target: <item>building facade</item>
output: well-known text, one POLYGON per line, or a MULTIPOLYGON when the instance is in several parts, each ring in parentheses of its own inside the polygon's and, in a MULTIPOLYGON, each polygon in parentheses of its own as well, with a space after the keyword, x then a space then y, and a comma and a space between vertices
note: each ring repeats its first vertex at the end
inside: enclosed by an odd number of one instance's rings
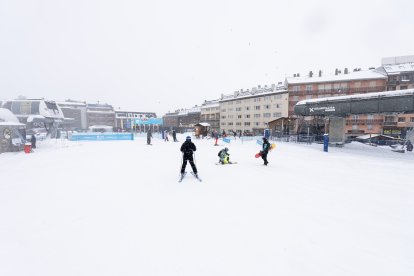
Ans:
POLYGON ((197 106, 192 108, 176 110, 175 112, 166 113, 163 117, 163 127, 169 129, 173 129, 177 130, 181 132, 186 131, 193 131, 196 124, 200 123, 201 115, 201 107, 197 106))
POLYGON ((80 102, 68 100, 64 102, 59 102, 57 103, 60 107, 65 117, 64 123, 64 127, 65 129, 74 130, 86 130, 88 126, 87 119, 87 106, 85 102, 80 102))
POLYGON ((209 129, 212 130, 219 130, 220 128, 220 105, 219 100, 214 100, 212 101, 205 101, 201 106, 200 117, 201 115, 201 122, 204 122, 209 124, 210 125, 209 129))
POLYGON ((273 120, 283 117, 287 117, 288 113, 288 92, 284 86, 279 86, 273 85, 269 87, 268 86, 260 87, 262 86, 255 87, 251 90, 247 89, 246 91, 241 90, 228 95, 222 95, 220 102, 220 129, 229 132, 234 132, 245 134, 256 134, 263 133, 264 129, 268 128, 268 123, 273 120))
MULTIPOLYGON (((293 110, 296 103, 302 100, 348 95, 386 91, 387 78, 384 73, 374 69, 366 70, 356 70, 349 72, 346 68, 343 74, 337 69, 335 75, 327 76, 322 76, 321 70, 316 77, 311 71, 307 77, 296 77, 286 78, 286 85, 289 92, 289 110, 288 114, 290 119, 295 122, 295 126, 290 134, 304 134, 309 133, 310 128, 312 133, 318 135, 325 131, 325 125, 324 118, 309 117, 301 118, 295 115, 293 110)), ((346 117, 346 136, 358 136, 364 134, 378 134, 382 133, 384 119, 384 115, 354 115, 346 117)))
POLYGON ((107 104, 87 104, 87 116, 88 128, 92 126, 110 126, 114 128, 115 126, 115 113, 114 109, 111 105, 107 104))
MULTIPOLYGON (((402 57, 383 58, 382 66, 377 69, 387 75, 387 90, 390 91, 410 89, 414 88, 414 56, 406 56, 402 57)), ((414 129, 414 114, 400 114, 398 115, 389 115, 385 116, 383 134, 400 138, 406 136, 407 131, 414 129)))
POLYGON ((157 117, 155 112, 140 112, 130 111, 120 110, 116 110, 115 113, 115 129, 119 131, 124 130, 130 131, 131 127, 136 129, 134 130, 138 130, 134 122, 135 119, 147 120, 148 119, 157 117))

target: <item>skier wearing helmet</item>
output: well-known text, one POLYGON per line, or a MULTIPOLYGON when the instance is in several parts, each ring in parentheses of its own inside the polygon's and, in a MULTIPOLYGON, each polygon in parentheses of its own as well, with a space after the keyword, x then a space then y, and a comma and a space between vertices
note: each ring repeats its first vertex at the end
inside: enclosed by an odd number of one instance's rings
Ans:
POLYGON ((194 143, 191 141, 191 137, 187 135, 186 140, 182 145, 180 149, 183 154, 183 161, 181 171, 181 175, 183 175, 184 174, 187 163, 188 160, 192 168, 193 172, 196 177, 198 177, 197 173, 197 169, 193 158, 193 152, 196 151, 196 147, 194 143))

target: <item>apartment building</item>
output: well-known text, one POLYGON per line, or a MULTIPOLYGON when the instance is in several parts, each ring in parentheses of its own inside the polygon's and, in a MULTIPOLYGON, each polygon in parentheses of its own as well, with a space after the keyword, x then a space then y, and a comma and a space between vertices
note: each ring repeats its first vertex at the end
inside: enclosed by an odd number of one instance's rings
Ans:
POLYGON ((87 117, 88 127, 100 125, 105 126, 110 126, 115 127, 115 113, 114 109, 111 105, 107 104, 87 104, 87 117))
MULTIPOLYGON (((386 74, 387 78, 387 91, 410 89, 414 88, 414 56, 403 56, 401 57, 391 57, 382 59, 382 66, 376 69, 386 74)), ((398 137, 405 137, 407 131, 414 128, 414 114, 401 114, 397 115, 389 115, 385 116, 383 134, 398 137)))
POLYGON ((205 101, 201 106, 201 115, 200 113, 201 118, 201 122, 204 122, 209 124, 210 125, 209 129, 212 130, 219 130, 220 128, 220 105, 219 100, 213 100, 209 101, 205 101))
MULTIPOLYGON (((334 75, 323 75, 321 71, 315 77, 312 71, 305 77, 301 77, 295 74, 294 76, 286 79, 286 86, 289 93, 289 109, 288 113, 290 120, 295 121, 295 126, 291 133, 298 134, 302 133, 306 134, 310 128, 318 132, 324 132, 324 127, 323 118, 308 117, 302 118, 297 117, 294 113, 294 107, 298 101, 319 98, 375 92, 386 91, 387 79, 385 74, 375 69, 365 70, 355 69, 350 73, 346 67, 343 73, 336 68, 334 75)), ((384 119, 384 115, 353 115, 346 118, 346 132, 347 136, 357 136, 363 134, 377 134, 382 133, 384 119)), ((315 135, 321 133, 311 133, 315 135)))
POLYGON ((288 91, 280 82, 278 86, 274 85, 261 87, 260 85, 251 89, 237 91, 232 94, 222 95, 219 101, 220 105, 220 129, 229 132, 234 131, 246 134, 251 133, 258 134, 263 133, 263 130, 268 127, 269 122, 282 117, 287 117, 288 113, 288 91))

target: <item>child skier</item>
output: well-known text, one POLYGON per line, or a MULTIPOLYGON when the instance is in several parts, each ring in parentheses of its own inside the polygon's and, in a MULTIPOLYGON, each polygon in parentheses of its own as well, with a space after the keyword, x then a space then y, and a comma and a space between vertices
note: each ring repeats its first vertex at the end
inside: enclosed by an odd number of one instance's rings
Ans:
POLYGON ((182 145, 180 149, 183 154, 183 162, 181 170, 181 174, 183 177, 187 163, 187 161, 189 161, 193 171, 194 175, 198 178, 196 165, 195 165, 193 157, 193 152, 196 151, 196 147, 194 143, 191 142, 191 137, 187 135, 186 140, 182 145))
POLYGON ((220 158, 219 163, 224 165, 225 164, 231 164, 233 163, 229 161, 229 152, 228 154, 229 149, 227 147, 223 149, 218 153, 218 155, 220 158))

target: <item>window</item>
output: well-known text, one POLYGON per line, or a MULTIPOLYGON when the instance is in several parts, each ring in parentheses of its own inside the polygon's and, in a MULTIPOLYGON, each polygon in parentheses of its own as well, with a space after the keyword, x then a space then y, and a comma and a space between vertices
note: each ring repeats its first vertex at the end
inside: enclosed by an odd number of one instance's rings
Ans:
POLYGON ((410 80, 409 75, 401 75, 401 81, 409 81, 410 80))
POLYGON ((367 129, 370 130, 374 129, 373 128, 373 125, 369 124, 368 126, 367 124, 367 129))
POLYGON ((265 105, 265 107, 264 105, 265 109, 270 109, 270 105, 265 105))
POLYGON ((275 104, 274 107, 278 109, 279 107, 280 109, 280 104, 275 104))
POLYGON ((369 87, 373 88, 374 87, 376 86, 376 81, 370 81, 369 83, 369 87))
POLYGON ((229 112, 233 112, 233 108, 228 108, 227 112, 228 111, 229 112))
POLYGON ((226 116, 221 116, 221 119, 226 119, 226 116))
POLYGON ((233 104, 232 100, 231 102, 228 102, 228 105, 233 105, 233 104))
POLYGON ((233 126, 233 122, 229 122, 228 124, 229 126, 233 126))
POLYGON ((236 126, 241 126, 241 122, 236 122, 236 126))
POLYGON ((233 117, 233 115, 228 115, 227 117, 228 119, 232 119, 233 117))
POLYGON ((414 117, 410 117, 410 122, 414 122, 414 117))
POLYGON ((274 99, 281 99, 282 97, 282 95, 280 94, 276 95, 275 94, 274 99))
POLYGON ((355 88, 360 88, 361 86, 361 82, 355 82, 354 85, 355 88))
POLYGON ((264 99, 266 101, 270 100, 272 98, 269 96, 265 96, 264 99))
POLYGON ((237 100, 236 103, 237 104, 241 104, 241 100, 237 100))
POLYGON ((352 125, 352 130, 358 130, 358 125, 352 125))
POLYGON ((399 117, 398 120, 398 122, 405 122, 406 120, 406 118, 404 117, 399 117))
POLYGON ((299 96, 293 96, 293 101, 299 101, 299 96))
POLYGON ((255 97, 254 102, 260 102, 261 100, 261 98, 256 98, 255 97))
POLYGON ((245 122, 244 125, 246 126, 250 126, 250 122, 245 122))
POLYGON ((226 112, 226 109, 222 109, 221 112, 226 112))
POLYGON ((250 110, 250 108, 251 107, 247 106, 245 108, 246 111, 250 110))
POLYGON ((261 116, 261 114, 254 114, 254 118, 260 118, 261 116))
POLYGON ((255 110, 260 110, 260 106, 255 106, 255 110))
POLYGON ((359 115, 352 115, 353 120, 358 120, 359 119, 359 115))
POLYGON ((321 91, 323 91, 325 89, 325 85, 323 84, 319 84, 318 86, 318 90, 321 91))
POLYGON ((254 122, 255 126, 259 126, 259 122, 255 122, 255 124, 254 122))
POLYGON ((239 107, 237 109, 236 107, 236 112, 239 111, 243 110, 241 109, 243 108, 239 107))
POLYGON ((306 92, 309 92, 307 93, 312 92, 312 85, 306 85, 306 92))
POLYGON ((271 117, 271 113, 263 113, 263 117, 266 118, 267 118, 271 117))
POLYGON ((221 125, 224 126, 227 124, 225 122, 221 122, 221 125))
POLYGON ((250 114, 246 114, 245 117, 246 118, 250 118, 250 114))
POLYGON ((242 115, 238 115, 238 119, 241 119, 242 117, 242 115))
POLYGON ((300 90, 300 86, 293 86, 293 90, 292 88, 293 92, 299 92, 300 90))
POLYGON ((274 112, 273 115, 273 117, 281 117, 281 112, 274 112))

